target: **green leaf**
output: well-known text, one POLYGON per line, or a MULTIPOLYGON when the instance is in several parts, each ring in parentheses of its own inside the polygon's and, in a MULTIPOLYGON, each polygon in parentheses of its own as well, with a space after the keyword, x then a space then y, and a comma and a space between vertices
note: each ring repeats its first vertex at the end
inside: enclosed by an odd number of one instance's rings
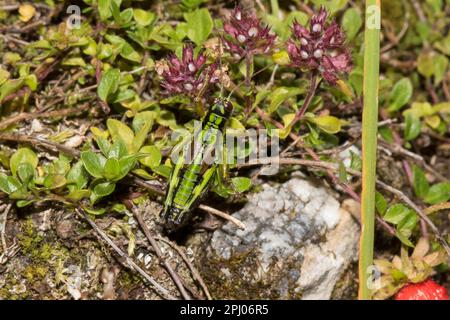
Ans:
POLYGON ((36 201, 34 200, 18 200, 16 203, 17 207, 20 208, 27 206, 36 201))
POLYGON ((183 0, 180 2, 180 6, 184 9, 187 10, 191 10, 195 9, 201 5, 203 3, 207 1, 208 0, 183 0))
POLYGON ((15 176, 17 172, 17 170, 20 164, 26 163, 30 164, 33 169, 37 168, 38 162, 38 158, 36 154, 31 149, 27 148, 20 148, 11 156, 10 163, 10 169, 13 175, 15 176))
POLYGON ((122 23, 122 21, 120 15, 120 4, 113 0, 112 2, 111 0, 111 12, 114 19, 114 21, 117 25, 121 25, 122 23))
POLYGON ((312 0, 312 1, 316 6, 317 7, 323 6, 327 9, 330 14, 333 14, 339 10, 344 8, 348 2, 348 0, 312 0))
POLYGON ((376 204, 376 208, 379 214, 383 216, 385 214, 387 207, 387 202, 383 195, 377 191, 376 193, 375 202, 376 200, 375 206, 376 204))
POLYGON ((141 148, 139 152, 144 154, 148 154, 149 155, 145 157, 140 159, 139 162, 145 166, 151 168, 153 168, 160 165, 162 158, 161 152, 160 151, 157 147, 152 145, 153 146, 145 146, 141 148))
POLYGON ((430 186, 428 182, 424 172, 418 167, 415 164, 413 167, 413 185, 416 196, 422 199, 428 194, 430 186))
POLYGON ((32 91, 35 91, 37 89, 38 81, 36 75, 32 74, 27 76, 24 79, 24 84, 28 86, 32 91))
POLYGON ((236 191, 240 193, 244 192, 248 190, 249 190, 252 184, 251 179, 250 179, 246 177, 235 177, 231 179, 231 181, 236 191))
POLYGON ((116 203, 118 204, 114 204, 111 208, 112 211, 119 213, 123 213, 127 211, 127 209, 125 205, 120 203, 116 203))
POLYGON ((236 130, 245 130, 245 126, 236 118, 235 117, 231 117, 229 120, 229 128, 236 130))
POLYGON ((164 126, 168 127, 173 130, 177 129, 177 122, 174 113, 167 110, 160 110, 162 111, 157 114, 156 122, 161 125, 164 126))
POLYGON ((113 141, 115 142, 121 140, 126 146, 128 151, 132 153, 133 145, 133 141, 135 137, 133 132, 132 129, 120 121, 115 119, 108 119, 107 122, 107 126, 108 130, 110 133, 113 141))
POLYGON ((419 73, 428 78, 435 77, 434 82, 436 86, 442 81, 447 69, 449 63, 447 57, 443 55, 437 53, 433 51, 423 51, 418 58, 418 69, 419 73))
POLYGON ((63 175, 55 174, 51 174, 47 176, 44 181, 44 187, 46 187, 48 189, 56 189, 66 185, 67 181, 65 177, 63 175))
POLYGON ((14 192, 20 188, 21 184, 15 177, 11 176, 7 176, 1 173, 0 174, 0 190, 8 194, 10 194, 14 192))
POLYGON ((339 167, 338 174, 339 180, 343 183, 344 183, 348 182, 348 178, 347 174, 346 167, 343 162, 344 161, 338 161, 339 167))
POLYGON ((72 57, 70 58, 64 59, 61 65, 68 66, 75 66, 84 67, 86 66, 86 62, 80 57, 72 57))
POLYGON ((163 177, 168 178, 170 177, 171 169, 169 166, 163 165, 158 165, 160 166, 153 167, 152 170, 155 173, 163 177))
POLYGON ((396 232, 396 237, 404 244, 409 247, 413 248, 414 246, 414 245, 409 239, 409 235, 406 235, 398 230, 396 232))
POLYGON ((107 156, 109 158, 114 158, 119 159, 127 155, 128 154, 127 147, 123 141, 119 139, 112 144, 108 151, 107 156))
MULTIPOLYGON (((9 196, 12 199, 16 199, 14 200, 21 199, 25 199, 29 196, 29 192, 26 187, 27 186, 22 185, 18 185, 20 186, 15 190, 10 193, 9 196)), ((19 183, 13 176, 9 177, 8 178, 10 184, 14 184, 19 183)))
POLYGON ((90 200, 91 198, 91 203, 95 203, 101 198, 109 195, 114 192, 115 188, 115 183, 105 182, 104 183, 100 183, 95 186, 91 195, 90 200))
POLYGON ((107 102, 109 97, 117 91, 119 85, 120 79, 120 71, 117 69, 112 68, 103 73, 103 74, 98 87, 97 89, 97 93, 99 97, 102 101, 107 102))
POLYGON ((82 189, 73 189, 67 196, 67 198, 72 200, 74 201, 78 201, 84 198, 86 198, 90 196, 91 192, 90 190, 82 189))
POLYGON ((83 208, 87 213, 95 216, 97 215, 101 215, 105 213, 106 211, 106 209, 104 208, 99 208, 99 209, 84 207, 83 205, 83 208))
POLYGON ((279 88, 275 89, 271 95, 271 99, 270 104, 268 109, 268 113, 272 113, 276 111, 280 105, 290 98, 294 97, 300 94, 304 93, 304 90, 296 87, 277 87, 279 88))
MULTIPOLYGON (((290 64, 291 63, 289 55, 287 51, 283 50, 276 52, 272 55, 272 57, 273 61, 277 64, 282 66, 286 66, 290 64)), ((266 91, 267 93, 269 92, 267 91, 266 91)))
POLYGON ((142 9, 133 9, 133 13, 134 21, 135 19, 137 25, 141 27, 145 27, 151 24, 155 19, 155 15, 153 12, 144 10, 142 9))
POLYGON ((430 103, 426 102, 414 102, 411 107, 403 112, 404 117, 405 116, 409 113, 410 113, 418 118, 421 118, 425 116, 430 116, 436 113, 430 103))
POLYGON ((395 204, 389 208, 383 218, 386 221, 394 224, 398 224, 399 223, 406 217, 407 217, 409 213, 410 215, 411 209, 402 204, 395 204))
POLYGON ((131 169, 135 166, 137 158, 136 155, 130 155, 125 157, 124 157, 119 160, 120 171, 120 175, 115 179, 116 181, 121 179, 128 174, 131 169))
POLYGON ((132 128, 135 133, 139 132, 146 124, 149 124, 150 130, 155 120, 155 116, 156 116, 154 111, 144 111, 138 113, 134 116, 132 124, 132 128))
POLYGON ((435 59, 434 64, 434 82, 436 86, 440 84, 443 80, 447 71, 447 70, 449 64, 449 60, 446 56, 442 55, 439 54, 435 59))
POLYGON ((287 113, 282 116, 282 120, 284 127, 285 128, 279 129, 279 137, 282 139, 286 139, 286 138, 290 133, 292 129, 292 127, 291 125, 295 117, 295 113, 287 113))
POLYGON ((184 17, 187 23, 188 30, 187 33, 188 38, 193 41, 196 45, 201 46, 208 37, 212 31, 214 25, 213 20, 209 12, 206 8, 201 8, 203 9, 198 9, 194 11, 184 14, 184 17))
POLYGON ((142 146, 146 140, 153 124, 151 121, 148 121, 143 124, 140 128, 138 132, 137 132, 133 141, 132 148, 132 152, 137 152, 142 146))
POLYGON ((119 176, 120 172, 120 167, 119 160, 115 158, 109 158, 111 159, 107 159, 107 160, 104 167, 103 175, 106 179, 111 180, 119 176))
POLYGON ((106 21, 112 15, 110 7, 111 7, 111 0, 98 0, 98 10, 100 17, 100 18, 102 21, 106 21))
POLYGON ((87 170, 90 175, 96 178, 100 178, 102 177, 103 167, 104 167, 106 162, 106 158, 99 154, 97 154, 91 151, 85 151, 81 153, 81 159, 86 170, 87 170))
POLYGON ((131 172, 133 172, 133 174, 137 175, 142 178, 146 180, 153 180, 155 178, 152 174, 148 173, 145 169, 137 168, 139 169, 135 169, 131 172))
POLYGON ((309 118, 310 121, 316 124, 319 128, 327 133, 331 134, 335 134, 341 131, 341 121, 337 118, 333 116, 317 116, 319 117, 309 118))
MULTIPOLYGON (((67 174, 66 178, 68 184, 72 184, 76 186, 76 190, 77 189, 82 189, 86 186, 88 182, 88 178, 86 170, 84 169, 83 162, 79 161, 74 165, 72 167, 67 174)), ((69 188, 70 191, 75 188, 69 188)))
POLYGON ((34 169, 30 163, 21 163, 19 166, 17 171, 18 175, 18 176, 22 182, 22 183, 26 184, 33 178, 35 173, 34 170, 34 169))
POLYGON ((408 78, 403 78, 395 84, 390 94, 389 101, 390 103, 388 109, 391 113, 392 112, 399 110, 409 102, 412 96, 413 92, 413 86, 411 80, 408 78))
POLYGON ((351 155, 351 160, 350 167, 354 170, 361 171, 362 169, 362 160, 360 156, 356 153, 352 151, 350 151, 351 155))
POLYGON ((7 81, 10 77, 10 72, 7 71, 0 67, 0 86, 7 81))
POLYGON ((308 21, 308 15, 301 11, 291 11, 288 15, 283 17, 281 20, 280 17, 274 14, 266 15, 265 19, 273 31, 277 34, 281 41, 287 40, 291 34, 291 29, 290 27, 295 20, 299 22, 301 25, 305 26, 308 21))
POLYGON ((355 8, 351 8, 347 10, 346 10, 343 16, 342 20, 342 24, 343 28, 346 32, 347 40, 350 41, 356 36, 361 28, 363 22, 361 17, 362 17, 360 10, 359 10, 355 8))
POLYGON ((124 39, 116 35, 108 34, 105 37, 108 41, 114 45, 118 46, 120 49, 120 56, 128 60, 139 63, 141 62, 142 58, 140 54, 124 39))
POLYGON ((0 190, 4 192, 5 193, 9 194, 10 192, 9 186, 6 174, 0 173, 0 190))
POLYGON ((421 131, 421 123, 420 118, 417 117, 411 113, 407 113, 405 116, 405 126, 404 137, 406 141, 410 141, 413 140, 419 136, 421 131))
POLYGON ((450 183, 442 182, 444 183, 439 183, 432 186, 430 188, 424 200, 427 203, 432 205, 442 203, 448 201, 450 198, 450 183))
POLYGON ((133 10, 132 8, 128 8, 120 12, 120 25, 123 27, 127 26, 131 21, 133 18, 133 10))
POLYGON ((387 127, 383 127, 379 128, 379 132, 382 138, 388 142, 391 143, 395 142, 394 141, 393 133, 390 127, 385 126, 387 127))
POLYGON ((411 234, 414 228, 419 220, 418 216, 415 211, 410 210, 410 211, 406 217, 400 221, 398 225, 397 224, 397 229, 406 235, 411 234))

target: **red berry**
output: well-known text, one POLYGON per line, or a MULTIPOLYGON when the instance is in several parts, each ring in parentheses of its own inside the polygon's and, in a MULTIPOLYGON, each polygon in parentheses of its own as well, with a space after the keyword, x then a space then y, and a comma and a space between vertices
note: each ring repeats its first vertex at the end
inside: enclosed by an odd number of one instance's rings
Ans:
POLYGON ((395 296, 395 300, 447 300, 449 299, 447 291, 444 287, 439 285, 432 280, 428 280, 418 283, 413 283, 405 285, 395 296))

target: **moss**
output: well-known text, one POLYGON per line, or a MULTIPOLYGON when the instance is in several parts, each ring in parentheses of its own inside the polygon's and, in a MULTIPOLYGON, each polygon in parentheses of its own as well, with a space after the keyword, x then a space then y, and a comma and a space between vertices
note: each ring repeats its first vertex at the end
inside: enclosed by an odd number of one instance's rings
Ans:
POLYGON ((208 258, 204 257, 202 261, 198 266, 205 280, 209 284, 209 288, 214 298, 219 299, 279 299, 279 293, 271 288, 271 281, 262 281, 255 278, 252 271, 258 264, 256 254, 252 249, 247 252, 233 255, 230 260, 226 260, 218 257, 208 258), (222 270, 224 269, 228 270, 231 276, 227 276, 222 270))
POLYGON ((21 248, 21 252, 26 255, 30 257, 33 262, 50 262, 53 258, 60 257, 66 257, 68 254, 68 250, 59 243, 55 241, 48 242, 40 235, 36 232, 34 224, 31 218, 28 218, 23 225, 23 232, 18 236, 19 244, 21 248))
POLYGON ((356 280, 358 277, 357 270, 358 266, 357 263, 353 263, 346 269, 337 282, 334 287, 331 297, 332 300, 352 300, 357 298, 358 288, 358 284, 356 280))
POLYGON ((120 273, 118 279, 118 283, 122 288, 127 289, 131 289, 137 285, 142 282, 140 277, 130 271, 123 269, 120 273))
POLYGON ((36 266, 30 265, 28 265, 25 269, 23 273, 23 274, 27 279, 30 282, 38 280, 42 280, 48 272, 48 268, 45 267, 41 265, 36 266))
POLYGON ((44 237, 38 233, 32 219, 28 218, 21 223, 21 232, 17 236, 21 254, 25 260, 22 266, 14 273, 10 273, 7 281, 7 285, 0 289, 0 296, 7 299, 25 299, 31 297, 33 291, 28 289, 39 286, 39 282, 44 282, 47 277, 55 278, 58 283, 60 281, 65 262, 71 257, 68 249, 63 246, 53 238, 51 232, 44 237), (15 285, 20 283, 20 279, 25 279, 26 290, 27 294, 13 294, 15 285))

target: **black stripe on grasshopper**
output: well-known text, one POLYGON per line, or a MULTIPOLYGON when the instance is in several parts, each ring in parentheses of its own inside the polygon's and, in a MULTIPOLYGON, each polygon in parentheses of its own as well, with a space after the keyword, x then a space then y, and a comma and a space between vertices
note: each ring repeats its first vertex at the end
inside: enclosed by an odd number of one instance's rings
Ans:
POLYGON ((165 222, 165 227, 167 231, 172 232, 177 230, 184 226, 189 220, 194 209, 198 206, 200 201, 208 190, 210 184, 213 180, 216 171, 217 163, 209 164, 205 162, 205 158, 211 153, 211 148, 215 147, 218 135, 223 133, 225 128, 226 123, 231 113, 232 105, 226 100, 221 98, 217 98, 202 122, 202 129, 198 136, 200 144, 197 154, 193 154, 193 160, 188 164, 184 164, 184 155, 180 155, 178 161, 173 167, 171 175, 168 182, 166 197, 161 215, 165 222))

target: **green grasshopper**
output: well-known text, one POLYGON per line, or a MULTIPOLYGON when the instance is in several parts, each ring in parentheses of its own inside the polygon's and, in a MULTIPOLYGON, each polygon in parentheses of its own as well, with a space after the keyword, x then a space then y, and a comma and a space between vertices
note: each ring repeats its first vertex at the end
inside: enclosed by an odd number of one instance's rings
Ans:
POLYGON ((198 135, 199 147, 191 162, 185 165, 185 158, 183 153, 179 156, 174 166, 169 179, 167 191, 163 209, 161 215, 165 222, 166 229, 170 232, 175 231, 185 225, 191 216, 192 212, 198 205, 202 198, 208 190, 211 183, 214 179, 218 166, 217 161, 211 164, 205 161, 217 143, 219 134, 223 132, 228 119, 232 110, 232 105, 228 100, 221 98, 217 98, 202 122, 202 129, 198 135))

